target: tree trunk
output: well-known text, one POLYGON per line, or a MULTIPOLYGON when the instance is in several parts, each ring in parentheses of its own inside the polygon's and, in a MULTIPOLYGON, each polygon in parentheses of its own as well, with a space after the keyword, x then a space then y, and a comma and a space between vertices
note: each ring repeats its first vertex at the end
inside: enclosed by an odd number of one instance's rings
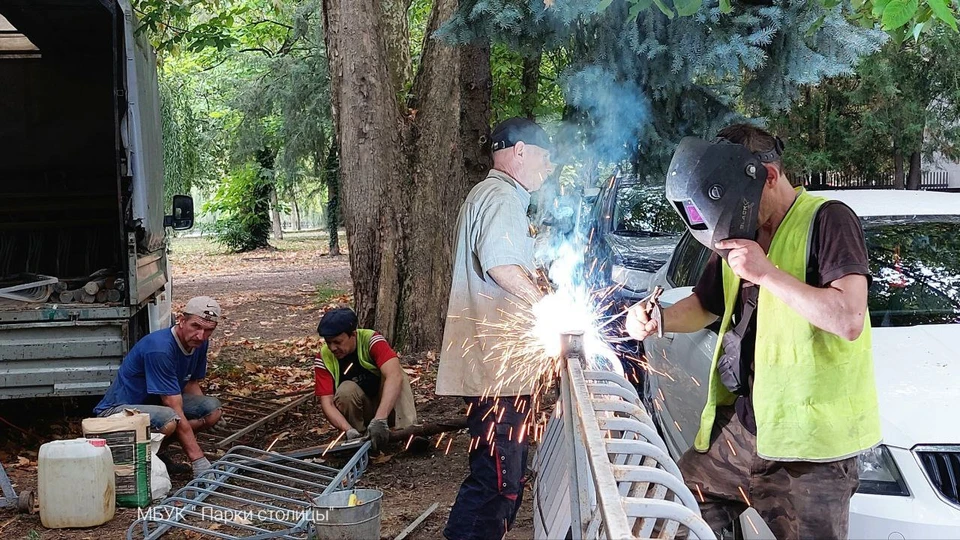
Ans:
POLYGON ((904 161, 902 152, 896 143, 894 143, 894 180, 893 178, 894 189, 902 190, 905 186, 904 177, 904 161))
MULTIPOLYGON (((330 65, 333 110, 340 155, 342 209, 348 241, 356 310, 362 327, 375 327, 390 339, 390 329, 376 327, 378 296, 382 290, 391 291, 397 287, 383 286, 398 281, 397 268, 391 267, 381 274, 384 258, 389 267, 397 253, 394 238, 401 234, 395 212, 398 201, 387 198, 390 189, 398 187, 406 175, 403 164, 402 141, 397 127, 400 123, 397 98, 382 36, 380 0, 322 0, 325 37, 330 65)), ((395 306, 397 298, 385 298, 384 304, 391 303, 395 306)))
MULTIPOLYGON (((392 85, 398 92, 402 92, 410 81, 413 75, 409 44, 408 11, 412 0, 381 0, 382 17, 384 46, 387 52, 387 59, 391 75, 392 85)), ((406 100, 405 96, 398 94, 398 106, 403 106, 406 100)))
POLYGON ((300 231, 302 227, 301 226, 301 220, 300 211, 296 194, 291 197, 291 202, 293 217, 292 215, 294 227, 296 231, 300 231))
POLYGON ((538 92, 539 84, 540 71, 542 59, 542 50, 539 50, 534 56, 528 57, 524 57, 523 63, 522 82, 522 92, 521 105, 523 114, 530 120, 536 120, 534 111, 539 102, 539 96, 538 92))
POLYGON ((907 190, 919 190, 922 176, 921 165, 921 155, 919 151, 911 152, 910 158, 908 179, 907 180, 907 190))
POLYGON ((278 208, 279 202, 276 187, 275 185, 271 186, 270 195, 270 202, 273 236, 275 240, 283 240, 283 235, 281 217, 278 208))
MULTIPOLYGON (((426 40, 418 74, 415 78, 410 103, 416 114, 401 115, 386 45, 372 36, 384 35, 381 9, 375 0, 323 0, 327 47, 331 65, 334 114, 341 150, 342 208, 346 224, 357 311, 362 325, 375 328, 398 345, 410 351, 440 346, 450 281, 454 229, 459 206, 469 188, 481 178, 489 163, 485 147, 488 135, 490 82, 489 48, 472 46, 452 48, 432 38, 426 40)), ((426 35, 430 35, 455 12, 457 0, 434 0, 426 35)))
MULTIPOLYGON (((486 147, 489 127, 491 79, 488 47, 466 46, 455 48, 431 38, 425 45, 420 70, 415 81, 411 108, 418 110, 414 130, 417 135, 411 147, 412 189, 407 195, 411 205, 406 250, 407 256, 401 308, 401 343, 415 350, 438 347, 441 342, 452 275, 451 271, 454 236, 459 207, 470 188, 481 179, 491 164, 486 147), (458 144, 451 144, 450 136, 460 133, 458 144)), ((430 35, 455 12, 457 4, 455 0, 435 0, 426 33, 430 35)))
MULTIPOLYGON (((339 148, 335 138, 328 152, 323 174, 325 185, 327 189, 326 217, 326 224, 329 238, 328 245, 328 255, 333 256, 341 255, 339 240, 339 230, 342 215, 340 197, 340 181, 339 148)), ((321 159, 318 155, 317 159, 319 163, 321 159)))

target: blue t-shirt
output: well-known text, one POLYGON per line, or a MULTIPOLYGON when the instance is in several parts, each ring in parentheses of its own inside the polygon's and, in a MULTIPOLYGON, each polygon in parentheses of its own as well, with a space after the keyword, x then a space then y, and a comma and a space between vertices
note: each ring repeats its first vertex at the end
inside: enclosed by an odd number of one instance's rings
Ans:
POLYGON ((204 378, 206 373, 208 342, 204 342, 189 355, 184 354, 173 335, 172 330, 168 328, 155 331, 138 341, 125 357, 115 379, 104 397, 94 410, 95 415, 119 405, 149 405, 160 404, 160 396, 180 395, 188 382, 204 378))

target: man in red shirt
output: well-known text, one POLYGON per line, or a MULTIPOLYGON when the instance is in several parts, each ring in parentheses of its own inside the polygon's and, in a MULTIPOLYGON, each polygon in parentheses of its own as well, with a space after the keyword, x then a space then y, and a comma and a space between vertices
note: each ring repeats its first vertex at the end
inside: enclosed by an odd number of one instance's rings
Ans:
POLYGON ((315 391, 320 400, 322 409, 328 420, 345 434, 347 440, 357 439, 368 431, 374 451, 382 449, 389 440, 390 425, 401 429, 416 423, 415 404, 409 380, 396 354, 383 336, 373 330, 359 329, 357 315, 350 308, 338 308, 329 311, 322 317, 317 330, 325 343, 315 361, 315 391))

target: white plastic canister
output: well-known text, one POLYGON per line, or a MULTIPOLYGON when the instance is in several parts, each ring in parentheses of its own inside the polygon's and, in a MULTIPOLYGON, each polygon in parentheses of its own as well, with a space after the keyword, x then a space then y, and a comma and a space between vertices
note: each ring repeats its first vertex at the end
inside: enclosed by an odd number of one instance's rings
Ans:
POLYGON ((40 449, 38 460, 38 493, 42 526, 49 528, 66 528, 98 526, 112 519, 115 513, 115 479, 112 455, 104 439, 81 439, 53 441, 43 444, 40 449))

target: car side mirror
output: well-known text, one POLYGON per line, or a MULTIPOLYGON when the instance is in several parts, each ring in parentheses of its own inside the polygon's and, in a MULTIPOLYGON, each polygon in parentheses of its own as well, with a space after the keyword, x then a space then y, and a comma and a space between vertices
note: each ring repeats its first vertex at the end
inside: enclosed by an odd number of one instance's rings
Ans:
POLYGON ((593 203, 599 196, 601 189, 596 187, 592 187, 590 188, 584 188, 583 193, 583 199, 588 202, 593 203))
POLYGON ((172 215, 164 216, 164 227, 170 226, 175 230, 186 230, 192 228, 194 223, 194 205, 192 197, 184 195, 175 195, 173 198, 173 208, 172 215))

